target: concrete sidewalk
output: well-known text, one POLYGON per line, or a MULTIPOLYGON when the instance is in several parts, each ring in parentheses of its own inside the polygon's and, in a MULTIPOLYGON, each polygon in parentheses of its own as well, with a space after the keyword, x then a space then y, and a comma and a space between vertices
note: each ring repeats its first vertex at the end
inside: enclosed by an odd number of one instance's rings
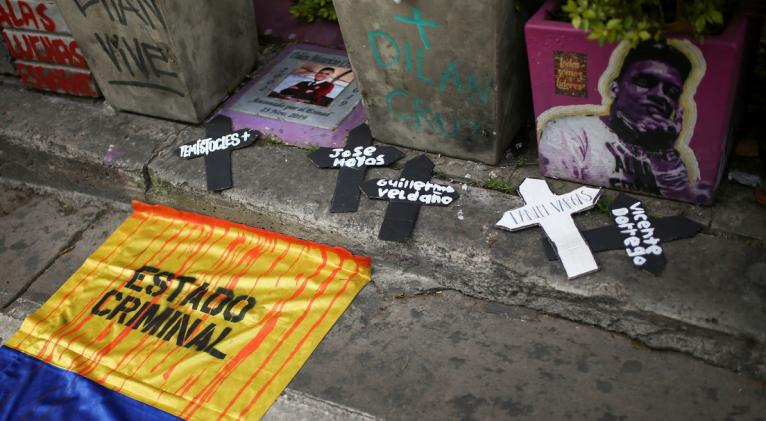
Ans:
MULTIPOLYGON (((460 419, 658 419, 761 419, 766 412, 766 386, 764 382, 711 366, 683 354, 653 351, 622 336, 527 309, 474 298, 453 291, 434 288, 424 291, 424 281, 381 262, 376 267, 374 281, 361 292, 264 418, 270 420, 460 419)), ((58 288, 129 214, 125 205, 60 190, 35 189, 0 179, 0 235, 4 249, 0 256, 0 265, 14 271, 4 276, 0 291, 11 300, 0 312, 0 341, 5 340, 20 323, 58 288)))
MULTIPOLYGON (((660 278, 634 269, 621 250, 596 255, 602 270, 583 278, 568 282, 559 263, 546 260, 541 248, 542 231, 533 229, 512 234, 492 227, 504 211, 522 204, 520 197, 483 188, 489 179, 505 180, 507 185, 517 185, 525 176, 539 176, 532 154, 493 167, 434 155, 439 178, 453 182, 462 194, 460 200, 449 208, 423 208, 413 239, 404 245, 381 242, 376 237, 387 203, 363 199, 356 214, 330 214, 328 210, 337 172, 317 170, 306 156, 308 151, 261 140, 255 147, 234 152, 234 188, 219 195, 206 192, 203 160, 183 161, 174 156, 175 146, 202 136, 203 128, 124 113, 117 113, 101 102, 77 100, 31 92, 0 85, 0 116, 0 177, 88 193, 125 203, 134 197, 352 249, 355 253, 373 256, 374 267, 397 267, 406 273, 393 279, 387 288, 417 291, 447 290, 499 304, 518 305, 624 334, 652 348, 685 352, 708 362, 764 379, 766 373, 766 214, 747 189, 724 182, 716 206, 704 208, 656 199, 644 199, 650 214, 657 216, 684 214, 702 223, 707 228, 695 239, 665 244, 669 265, 660 278)), ((575 219, 582 229, 611 224, 605 213, 594 210, 575 219)), ((569 183, 550 181, 553 191, 560 194, 576 187, 569 183)), ((367 177, 394 176, 398 169, 371 170, 367 177)))

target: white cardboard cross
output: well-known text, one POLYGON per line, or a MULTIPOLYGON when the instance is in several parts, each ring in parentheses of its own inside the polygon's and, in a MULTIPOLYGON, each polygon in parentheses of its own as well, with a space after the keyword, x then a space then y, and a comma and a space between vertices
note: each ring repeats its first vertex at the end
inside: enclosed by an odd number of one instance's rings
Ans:
POLYGON ((541 226, 555 246, 569 279, 590 273, 598 270, 598 266, 592 253, 573 220, 572 214, 593 208, 601 195, 601 189, 586 187, 582 187, 562 195, 553 194, 544 180, 531 178, 527 178, 519 187, 519 192, 527 205, 506 212, 496 225, 501 228, 514 231, 537 225, 541 226))

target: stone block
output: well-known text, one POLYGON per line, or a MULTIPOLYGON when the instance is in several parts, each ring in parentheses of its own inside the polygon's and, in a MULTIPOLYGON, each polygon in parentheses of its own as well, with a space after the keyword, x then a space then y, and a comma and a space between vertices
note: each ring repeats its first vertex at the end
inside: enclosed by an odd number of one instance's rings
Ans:
POLYGON ((464 0, 450 2, 449 7, 439 2, 420 0, 399 3, 373 0, 334 0, 336 10, 352 64, 358 79, 374 136, 381 141, 493 164, 498 162, 529 114, 531 106, 528 89, 528 75, 522 33, 526 17, 533 11, 530 2, 499 0, 477 2, 464 0))
POLYGON ((189 122, 201 122, 235 88, 246 74, 252 70, 257 54, 257 37, 252 2, 237 0, 221 0, 216 2, 179 0, 129 0, 114 2, 61 0, 59 6, 83 52, 107 101, 117 109, 189 122))

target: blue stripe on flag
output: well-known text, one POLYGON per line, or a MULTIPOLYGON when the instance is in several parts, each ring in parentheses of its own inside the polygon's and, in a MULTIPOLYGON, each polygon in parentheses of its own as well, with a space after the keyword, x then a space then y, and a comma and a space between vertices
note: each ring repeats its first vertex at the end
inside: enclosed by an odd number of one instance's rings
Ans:
POLYGON ((3 346, 0 350, 0 420, 75 420, 79 421, 132 420, 178 420, 178 418, 165 412, 111 390, 77 374, 51 365, 16 350, 3 346))

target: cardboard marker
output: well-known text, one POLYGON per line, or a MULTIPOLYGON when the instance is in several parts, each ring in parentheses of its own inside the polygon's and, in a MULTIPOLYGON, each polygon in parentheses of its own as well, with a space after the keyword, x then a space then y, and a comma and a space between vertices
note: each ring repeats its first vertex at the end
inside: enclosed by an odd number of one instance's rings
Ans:
POLYGON ((364 182, 361 187, 363 192, 371 199, 387 200, 390 202, 387 208, 383 223, 379 232, 379 240, 403 242, 410 238, 419 214, 422 205, 448 206, 459 198, 457 191, 451 186, 442 184, 432 183, 431 180, 434 164, 427 156, 422 155, 407 162, 398 179, 391 180, 385 179, 374 179, 364 182))
POLYGON ((231 118, 224 116, 218 115, 206 125, 206 138, 185 144, 180 146, 177 151, 179 157, 185 159, 192 159, 204 157, 206 171, 207 187, 209 191, 222 191, 233 187, 231 164, 231 152, 236 149, 240 149, 251 145, 261 136, 260 132, 249 129, 244 129, 233 132, 231 118))
POLYGON ((588 187, 581 187, 569 193, 562 195, 554 195, 544 180, 532 178, 526 178, 519 187, 519 191, 526 204, 525 206, 505 212, 501 219, 497 222, 496 226, 510 231, 514 231, 538 225, 542 227, 548 237, 554 245, 569 279, 584 275, 598 270, 598 266, 592 253, 574 222, 572 214, 590 209, 596 204, 601 194, 601 190, 588 187))
MULTIPOLYGON (((625 250, 627 255, 637 268, 644 269, 656 275, 661 274, 667 262, 662 245, 664 243, 693 237, 703 229, 702 225, 684 216, 674 216, 656 219, 649 217, 641 201, 628 195, 620 194, 610 206, 610 215, 615 225, 586 231, 582 233, 593 252, 599 252, 611 250, 625 250)), ((544 239, 543 243, 546 255, 551 260, 557 259, 556 253, 549 240, 544 239)))
POLYGON ((339 172, 330 210, 331 213, 357 212, 360 192, 359 188, 364 179, 369 166, 387 166, 402 158, 404 154, 396 148, 388 146, 372 146, 373 138, 368 126, 364 124, 350 130, 346 146, 342 148, 321 148, 308 154, 309 158, 320 168, 338 168, 339 172))

